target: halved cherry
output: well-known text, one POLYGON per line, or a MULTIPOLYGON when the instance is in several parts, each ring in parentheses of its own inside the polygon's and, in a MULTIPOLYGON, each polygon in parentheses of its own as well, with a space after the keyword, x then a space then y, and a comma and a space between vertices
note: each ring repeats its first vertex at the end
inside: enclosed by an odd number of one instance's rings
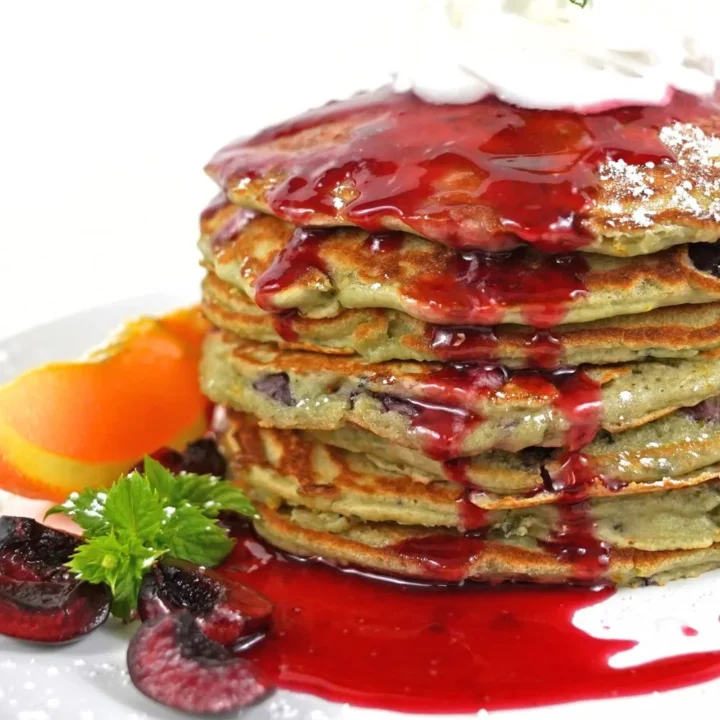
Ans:
POLYGON ((185 562, 173 559, 160 561, 144 577, 139 594, 138 609, 140 617, 144 621, 185 609, 196 616, 199 627, 208 638, 226 647, 233 647, 248 636, 263 630, 269 625, 273 609, 272 603, 259 593, 240 584, 225 579, 213 571, 185 562))
POLYGON ((206 715, 232 712, 253 704, 265 697, 273 690, 272 685, 263 679, 251 663, 234 655, 221 645, 207 638, 200 629, 195 619, 185 610, 155 620, 142 626, 130 642, 127 657, 130 678, 137 689, 150 698, 164 705, 181 711, 206 715))
POLYGON ((0 576, 16 580, 38 581, 49 580, 64 581, 70 578, 68 570, 64 566, 82 541, 76 536, 50 528, 29 518, 3 515, 0 519, 0 576))
POLYGON ((18 639, 49 643, 63 643, 78 639, 94 630, 106 621, 110 611, 111 595, 107 587, 75 580, 61 581, 29 581, 0 577, 0 633, 18 639))

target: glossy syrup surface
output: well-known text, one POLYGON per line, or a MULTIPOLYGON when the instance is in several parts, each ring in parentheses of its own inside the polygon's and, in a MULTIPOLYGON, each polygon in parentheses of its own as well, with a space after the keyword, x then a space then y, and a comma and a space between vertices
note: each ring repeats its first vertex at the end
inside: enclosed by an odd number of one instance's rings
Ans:
POLYGON ((409 432, 418 438, 423 451, 427 456, 440 461, 450 460, 462 454, 463 443, 470 432, 484 421, 483 416, 476 412, 454 404, 424 400, 400 398, 390 395, 378 396, 385 410, 399 413, 408 419, 409 432))
MULTIPOLYGON (((462 362, 483 361, 494 361, 498 359, 500 342, 495 327, 477 326, 453 326, 429 325, 426 331, 426 340, 429 346, 441 360, 462 362)), ((559 367, 563 350, 562 341, 547 329, 529 329, 522 343, 523 365, 530 368, 554 369, 559 367)), ((556 318, 561 319, 567 306, 565 301, 561 300, 555 305, 556 318)))
MULTIPOLYGON (((429 400, 445 404, 430 406, 424 403, 412 402, 413 412, 409 415, 411 432, 419 434, 427 454, 436 459, 443 460, 446 478, 467 487, 458 501, 458 510, 463 531, 473 531, 485 527, 487 513, 473 502, 474 493, 467 474, 467 461, 458 458, 465 437, 484 420, 480 415, 461 408, 482 397, 488 397, 502 390, 508 380, 534 396, 554 396, 552 404, 567 422, 560 467, 553 477, 546 476, 547 489, 557 494, 556 504, 558 517, 552 538, 545 544, 561 561, 573 563, 573 576, 582 581, 600 580, 605 573, 609 560, 609 547, 595 536, 593 519, 589 513, 585 492, 590 483, 605 480, 596 474, 583 449, 595 436, 600 428, 602 404, 601 386, 580 369, 512 373, 497 367, 457 363, 447 364, 429 376, 424 384, 423 393, 429 400)), ((404 407, 401 403, 393 399, 400 410, 404 407)))
MULTIPOLYGON (((300 562, 279 557, 252 538, 241 542, 221 571, 265 594, 275 604, 274 623, 268 637, 249 651, 248 657, 284 688, 358 706, 417 713, 473 713, 483 709, 520 708, 614 696, 641 694, 699 683, 720 675, 720 652, 710 652, 674 657, 627 669, 609 668, 608 658, 635 645, 632 641, 593 638, 571 624, 575 612, 606 599, 613 591, 515 585, 491 587, 468 584, 463 587, 430 587, 384 582, 310 562, 300 562)), ((449 546, 435 549, 428 562, 444 562, 451 577, 453 567, 462 562, 468 550, 460 550, 459 561, 449 546)), ((474 549, 480 549, 482 540, 472 540, 474 549)))
MULTIPOLYGON (((391 270, 382 280, 395 284, 399 295, 410 309, 423 318, 441 324, 493 325, 502 322, 508 309, 518 311, 523 321, 533 327, 546 328, 562 322, 572 302, 587 295, 585 277, 589 267, 583 255, 553 255, 533 253, 523 247, 512 251, 492 254, 476 251, 459 251, 450 254, 442 253, 441 260, 426 269, 423 265, 411 276, 398 270, 396 274, 391 270)), ((254 283, 255 300, 260 307, 271 312, 278 312, 275 295, 296 283, 308 283, 315 274, 332 275, 333 271, 323 255, 323 242, 333 231, 298 226, 287 244, 273 259, 270 265, 254 283)), ((373 233, 366 238, 362 251, 371 256, 361 264, 370 264, 384 256, 392 260, 394 253, 400 263, 404 257, 399 251, 403 242, 403 233, 373 233)), ((246 210, 238 209, 241 221, 229 220, 220 232, 227 238, 227 228, 244 228, 246 210)), ((348 246, 348 258, 361 250, 348 246)))
POLYGON ((462 440, 485 419, 480 414, 469 409, 481 398, 502 397, 510 385, 534 398, 547 398, 568 424, 563 445, 570 450, 579 450, 592 440, 600 428, 602 401, 600 385, 580 369, 550 371, 508 371, 498 366, 461 363, 448 363, 422 378, 422 399, 405 399, 387 395, 382 397, 385 409, 399 412, 409 417, 411 430, 420 436, 426 453, 436 459, 447 460, 461 455, 462 440))
POLYGON ((587 295, 585 277, 589 266, 582 254, 566 255, 540 255, 521 248, 505 253, 458 252, 438 271, 438 267, 420 273, 401 289, 411 303, 424 309, 424 315, 441 324, 467 323, 473 325, 493 325, 503 321, 508 308, 519 308, 523 322, 534 327, 550 327, 562 321, 571 302, 587 295))
POLYGON ((258 306, 267 311, 278 311, 273 301, 276 294, 286 289, 291 285, 314 270, 320 273, 327 273, 327 267, 319 252, 319 247, 329 231, 298 228, 294 232, 290 241, 276 257, 268 268, 257 280, 255 284, 255 300, 258 306))
POLYGON ((466 105, 440 105, 425 103, 413 95, 382 91, 330 105, 269 129, 247 141, 236 142, 221 150, 209 163, 208 170, 228 192, 271 174, 275 178, 264 194, 272 213, 299 225, 311 223, 316 215, 328 216, 375 232, 386 228, 388 218, 430 238, 447 244, 495 251, 525 241, 545 251, 564 252, 588 244, 592 239, 584 222, 596 198, 599 184, 598 167, 608 160, 622 160, 633 166, 674 159, 659 139, 658 130, 677 121, 693 120, 708 112, 699 99, 677 92, 666 107, 620 108, 592 115, 520 109, 492 98, 466 105), (294 134, 310 130, 302 142, 294 142, 294 134))
POLYGON ((287 342, 297 342, 300 336, 294 327, 294 322, 297 316, 297 312, 292 310, 285 312, 273 314, 273 326, 276 332, 281 339, 287 342))

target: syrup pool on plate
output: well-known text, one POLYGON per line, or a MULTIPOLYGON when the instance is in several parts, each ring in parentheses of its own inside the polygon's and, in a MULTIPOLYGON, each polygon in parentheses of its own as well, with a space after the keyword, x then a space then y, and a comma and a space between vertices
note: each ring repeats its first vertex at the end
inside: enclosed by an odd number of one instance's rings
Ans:
MULTIPOLYGON (((246 655, 266 673, 276 678, 280 687, 354 705, 409 712, 446 713, 474 713, 481 709, 519 708, 613 696, 633 695, 680 687, 709 680, 720 675, 720 652, 705 652, 653 661, 636 667, 617 669, 607 664, 610 657, 635 645, 634 641, 598 639, 571 624, 574 613, 609 598, 613 590, 519 585, 492 587, 473 584, 445 587, 414 585, 373 578, 310 561, 293 560, 273 552, 251 537, 243 536, 220 572, 263 593, 275 603, 273 626, 264 641, 254 646, 246 655)), ((443 561, 452 562, 451 550, 443 561)))

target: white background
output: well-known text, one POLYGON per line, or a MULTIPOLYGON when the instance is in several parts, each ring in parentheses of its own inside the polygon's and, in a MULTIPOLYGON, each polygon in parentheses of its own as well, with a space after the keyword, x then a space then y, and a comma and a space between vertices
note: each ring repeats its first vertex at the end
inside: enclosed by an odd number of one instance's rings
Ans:
POLYGON ((105 0, 0 0, 0 336, 86 307, 136 295, 194 287, 199 281, 196 247, 197 215, 216 190, 201 170, 214 151, 231 140, 330 99, 385 83, 402 33, 406 0, 214 0, 210 1, 128 0, 112 3, 105 0))

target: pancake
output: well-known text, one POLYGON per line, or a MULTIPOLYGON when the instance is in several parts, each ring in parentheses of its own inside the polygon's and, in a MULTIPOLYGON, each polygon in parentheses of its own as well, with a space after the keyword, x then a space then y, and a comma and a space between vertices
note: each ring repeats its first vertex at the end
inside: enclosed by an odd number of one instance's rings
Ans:
POLYGON ((514 452, 531 446, 578 447, 588 443, 601 428, 613 433, 640 426, 682 407, 689 407, 720 394, 720 358, 709 353, 694 361, 652 361, 551 374, 528 371, 508 373, 497 367, 401 362, 370 364, 358 358, 288 351, 214 332, 206 341, 201 368, 202 389, 214 403, 256 415, 265 426, 331 431, 351 422, 399 445, 421 450, 437 460, 479 454, 494 448, 514 452))
POLYGON ((713 244, 681 245, 655 254, 628 259, 587 254, 549 255, 524 248, 500 254, 458 251, 408 234, 371 235, 356 229, 309 230, 295 227, 273 217, 256 214, 218 202, 202 215, 200 247, 206 267, 269 312, 296 311, 309 318, 332 318, 345 309, 380 308, 402 312, 421 321, 444 325, 483 325, 514 324, 541 327, 590 322, 604 318, 642 313, 661 307, 706 303, 720 299, 720 247, 713 244))
POLYGON ((595 569, 570 561, 566 556, 546 550, 528 538, 511 541, 494 539, 483 540, 446 531, 389 523, 354 522, 342 516, 283 506, 276 508, 258 503, 259 519, 253 523, 259 535, 273 545, 294 555, 322 559, 333 564, 425 581, 458 582, 469 580, 485 582, 524 581, 547 583, 600 582, 629 586, 666 582, 685 577, 692 577, 720 567, 720 544, 689 550, 649 551, 634 549, 613 548, 595 569))
MULTIPOLYGON (((429 457, 420 451, 398 445, 356 426, 347 425, 337 430, 303 432, 311 439, 367 457, 374 465, 390 473, 406 475, 422 483, 451 480, 483 492, 488 499, 475 495, 476 503, 483 507, 498 506, 501 500, 504 508, 552 501, 554 496, 544 489, 555 484, 562 486, 566 476, 567 451, 532 448, 516 453, 493 451, 447 464, 429 457)), ((585 479, 592 478, 588 491, 595 495, 612 495, 626 485, 650 485, 654 488, 673 488, 710 479, 707 469, 720 462, 720 422, 699 412, 678 411, 641 427, 614 435, 602 432, 582 450, 585 479)))
POLYGON ((312 319, 299 315, 282 317, 263 311, 243 293, 210 272, 203 281, 203 313, 213 325, 254 341, 276 343, 282 348, 303 350, 328 354, 361 355, 371 363, 392 360, 441 361, 492 361, 510 368, 531 367, 559 367, 586 364, 605 364, 657 358, 692 358, 705 351, 720 347, 720 302, 700 305, 684 305, 662 308, 636 315, 624 315, 583 324, 566 324, 545 332, 518 325, 502 325, 491 328, 445 327, 422 322, 402 312, 377 308, 346 310, 331 318, 312 319))
POLYGON ((720 96, 706 101, 677 92, 663 107, 622 108, 589 115, 519 109, 492 98, 466 105, 433 105, 409 95, 382 91, 314 111, 220 150, 206 169, 223 191, 202 214, 203 312, 213 326, 202 352, 201 385, 209 399, 228 410, 225 424, 216 428, 231 479, 246 489, 261 514, 254 522, 258 535, 289 553, 379 573, 444 582, 521 580, 629 585, 670 580, 720 567, 720 162, 720 96))
MULTIPOLYGON (((505 499, 466 493, 463 487, 448 481, 418 482, 405 475, 382 471, 361 454, 340 450, 310 439, 295 431, 260 429, 253 419, 235 416, 222 440, 223 452, 230 462, 231 477, 268 505, 303 506, 314 511, 338 514, 354 520, 452 528, 462 531, 483 531, 488 538, 531 538, 541 542, 552 542, 566 520, 562 510, 575 495, 556 494, 528 503, 518 502, 512 507, 505 499), (484 507, 477 511, 480 499, 484 507)), ((656 550, 701 548, 720 541, 720 464, 708 468, 703 482, 701 476, 679 479, 675 488, 625 486, 605 495, 583 492, 583 520, 593 531, 595 540, 616 547, 656 550)))
MULTIPOLYGON (((244 487, 251 488, 251 495, 272 506, 277 503, 305 507, 318 512, 330 512, 362 522, 395 522, 399 524, 452 528, 461 532, 482 530, 489 539, 531 538, 540 542, 550 542, 562 521, 561 510, 554 504, 537 505, 529 508, 505 510, 489 510, 482 513, 482 525, 468 525, 463 513, 462 490, 449 483, 438 483, 428 486, 420 485, 405 477, 363 473, 361 465, 346 457, 338 466, 348 474, 337 475, 333 484, 315 485, 308 491, 294 478, 257 465, 243 468, 236 478, 244 487)), ((648 494, 586 501, 586 518, 593 528, 595 538, 616 548, 635 548, 649 551, 702 548, 720 541, 720 530, 717 521, 720 510, 720 484, 715 481, 694 486, 648 494)))
POLYGON ((395 94, 385 91, 330 105, 263 132, 249 140, 235 142, 218 152, 205 169, 234 202, 304 226, 355 226, 367 229, 413 232, 440 243, 498 251, 526 241, 547 252, 578 250, 621 256, 651 253, 675 244, 715 240, 720 232, 718 193, 720 186, 720 113, 715 103, 676 93, 667 106, 611 110, 593 115, 519 109, 492 98, 468 105, 429 105, 409 94, 395 94))

